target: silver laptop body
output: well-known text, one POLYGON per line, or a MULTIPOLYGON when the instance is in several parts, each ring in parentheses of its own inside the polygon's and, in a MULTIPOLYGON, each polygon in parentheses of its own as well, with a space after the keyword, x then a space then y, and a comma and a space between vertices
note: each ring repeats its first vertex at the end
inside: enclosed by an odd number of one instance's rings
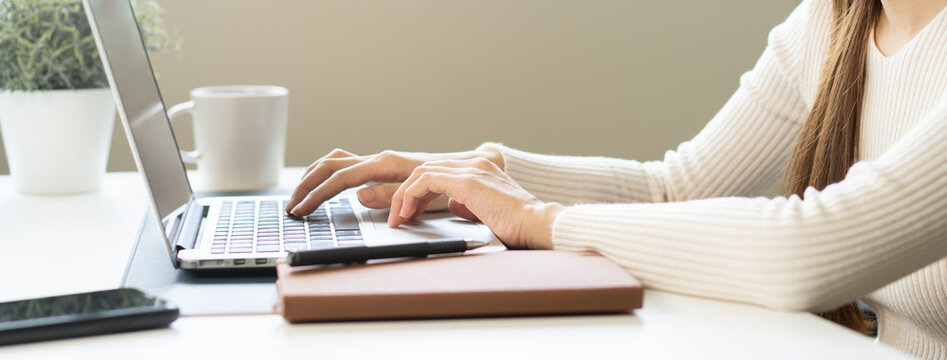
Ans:
POLYGON ((282 212, 287 196, 195 197, 190 185, 159 89, 129 0, 82 0, 139 172, 142 174, 151 199, 153 219, 162 226, 169 254, 175 266, 186 269, 225 269, 274 267, 277 259, 286 257, 286 251, 344 246, 373 245, 414 241, 425 239, 468 238, 497 242, 495 236, 486 226, 441 213, 426 214, 416 222, 394 229, 387 226, 387 210, 375 210, 362 207, 351 188, 330 200, 312 215, 300 220, 289 217, 282 212))

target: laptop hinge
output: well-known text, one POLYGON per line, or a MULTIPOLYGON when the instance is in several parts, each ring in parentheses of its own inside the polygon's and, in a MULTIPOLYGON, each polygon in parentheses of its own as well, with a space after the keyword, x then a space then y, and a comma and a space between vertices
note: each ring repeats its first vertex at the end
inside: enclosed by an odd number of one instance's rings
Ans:
POLYGON ((201 223, 207 214, 208 208, 193 200, 189 203, 182 216, 182 221, 179 222, 179 227, 176 232, 174 247, 175 258, 177 258, 177 254, 180 250, 187 249, 193 249, 196 244, 201 223))

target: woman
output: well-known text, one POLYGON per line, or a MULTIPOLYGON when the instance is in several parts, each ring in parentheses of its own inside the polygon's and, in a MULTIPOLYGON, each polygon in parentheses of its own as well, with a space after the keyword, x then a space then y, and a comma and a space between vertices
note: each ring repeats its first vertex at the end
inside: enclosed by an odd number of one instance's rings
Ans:
POLYGON ((508 247, 599 251, 626 268, 651 288, 786 309, 815 311, 855 329, 863 326, 853 301, 863 297, 879 314, 881 341, 926 358, 947 358, 947 203, 947 0, 806 0, 769 35, 769 43, 754 69, 742 76, 739 89, 700 133, 657 163, 604 158, 536 155, 489 143, 472 152, 441 154, 387 152, 361 157, 339 149, 311 164, 286 210, 302 217, 345 188, 376 181, 395 183, 361 188, 360 201, 372 208, 390 207, 389 225, 398 226, 428 209, 448 209, 460 216, 485 222, 508 247), (782 178, 787 186, 786 197, 760 198, 782 178))

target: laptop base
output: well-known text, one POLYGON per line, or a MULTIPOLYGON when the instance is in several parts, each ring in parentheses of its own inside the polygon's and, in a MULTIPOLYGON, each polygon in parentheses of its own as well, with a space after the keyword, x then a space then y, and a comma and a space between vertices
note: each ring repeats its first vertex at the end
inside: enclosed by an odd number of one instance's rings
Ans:
POLYGON ((123 277, 122 286, 136 288, 171 302, 179 307, 181 315, 268 314, 275 313, 274 306, 277 302, 276 277, 273 269, 263 269, 258 271, 236 272, 232 270, 222 271, 216 277, 214 272, 200 273, 175 269, 168 260, 167 249, 159 226, 153 222, 153 214, 147 213, 144 217, 123 277))

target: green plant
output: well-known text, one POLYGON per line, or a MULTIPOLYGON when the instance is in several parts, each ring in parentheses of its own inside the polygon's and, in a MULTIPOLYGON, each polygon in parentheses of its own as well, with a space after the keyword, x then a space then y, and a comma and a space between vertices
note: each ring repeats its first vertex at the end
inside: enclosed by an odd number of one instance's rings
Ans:
MULTIPOLYGON (((21 91, 99 88, 108 86, 95 43, 80 0, 0 0, 0 90, 21 91)), ((152 0, 147 0, 135 5, 135 12, 146 47, 152 51, 176 48, 177 43, 169 39, 160 17, 163 12, 159 5, 152 0)))

